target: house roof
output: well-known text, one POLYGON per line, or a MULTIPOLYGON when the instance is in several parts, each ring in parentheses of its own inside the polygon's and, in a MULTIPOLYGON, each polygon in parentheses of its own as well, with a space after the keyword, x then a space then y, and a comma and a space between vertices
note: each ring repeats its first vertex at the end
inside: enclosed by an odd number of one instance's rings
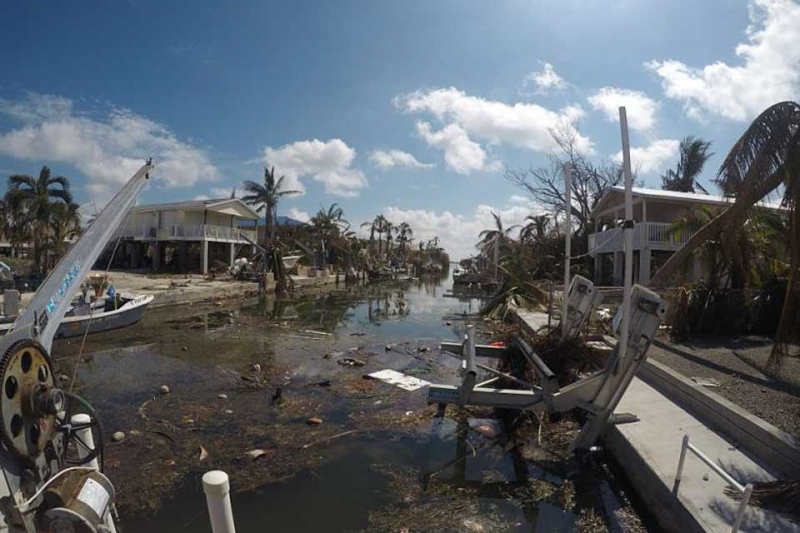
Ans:
MULTIPOLYGON (((710 205, 728 205, 734 202, 736 198, 702 194, 636 187, 632 187, 633 200, 640 199, 654 200, 666 203, 676 203, 710 205)), ((596 216, 600 213, 623 203, 625 190, 624 186, 612 186, 606 190, 598 203, 593 210, 591 216, 596 216)), ((758 202, 760 206, 776 210, 781 208, 780 202, 758 202)))
POLYGON ((224 199, 219 199, 197 200, 139 205, 134 207, 132 211, 137 212, 164 211, 173 210, 196 211, 208 210, 230 215, 234 215, 245 219, 256 220, 261 217, 253 208, 238 198, 228 198, 224 199))

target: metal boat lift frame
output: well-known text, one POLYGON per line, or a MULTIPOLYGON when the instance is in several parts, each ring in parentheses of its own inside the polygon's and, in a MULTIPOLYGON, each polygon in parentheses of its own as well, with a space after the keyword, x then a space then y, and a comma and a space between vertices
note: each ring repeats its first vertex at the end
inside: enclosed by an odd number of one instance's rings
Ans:
MULTIPOLYGON (((632 289, 630 326, 627 347, 624 353, 620 353, 620 343, 616 344, 603 370, 560 389, 554 373, 524 340, 517 338, 513 341, 539 379, 541 385, 535 385, 477 362, 478 357, 499 359, 507 356, 506 348, 475 344, 474 326, 468 326, 463 343, 441 342, 441 350, 463 358, 461 384, 457 386, 436 384, 430 386, 428 392, 429 403, 483 406, 527 410, 544 410, 550 413, 562 413, 578 408, 586 412, 587 420, 572 446, 572 450, 589 449, 601 434, 607 422, 636 373, 646 359, 647 351, 666 311, 666 304, 658 294, 638 284, 632 289), (492 384, 502 379, 506 379, 521 385, 524 389, 491 388, 492 384), (478 369, 494 374, 490 379, 477 383, 478 369)), ((577 276, 570 285, 567 332, 580 332, 591 313, 592 305, 598 298, 592 282, 577 276)))

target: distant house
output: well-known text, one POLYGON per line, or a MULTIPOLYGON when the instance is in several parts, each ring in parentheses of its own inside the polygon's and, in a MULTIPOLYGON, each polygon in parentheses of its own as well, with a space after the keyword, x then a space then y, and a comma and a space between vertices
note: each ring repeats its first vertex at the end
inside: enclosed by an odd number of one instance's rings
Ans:
MULTIPOLYGON (((688 231, 670 232, 671 227, 681 214, 701 206, 708 206, 720 212, 732 203, 734 199, 717 196, 634 187, 632 191, 634 228, 633 237, 633 270, 634 282, 646 284, 652 275, 671 255, 685 244, 693 234, 688 231)), ((599 231, 588 236, 589 253, 594 259, 594 276, 596 284, 622 286, 624 267, 623 235, 621 225, 624 219, 624 187, 616 186, 608 189, 591 213, 599 231)), ((689 274, 692 279, 698 279, 704 276, 701 262, 696 259, 689 274)), ((779 209, 779 203, 761 203, 764 208, 779 209)))
POLYGON ((203 200, 142 205, 133 208, 126 226, 119 231, 124 241, 123 252, 131 269, 148 267, 154 270, 167 269, 181 272, 194 271, 207 273, 216 261, 232 265, 238 248, 251 246, 244 237, 256 240, 256 231, 239 228, 242 222, 258 220, 260 215, 238 198, 203 200))

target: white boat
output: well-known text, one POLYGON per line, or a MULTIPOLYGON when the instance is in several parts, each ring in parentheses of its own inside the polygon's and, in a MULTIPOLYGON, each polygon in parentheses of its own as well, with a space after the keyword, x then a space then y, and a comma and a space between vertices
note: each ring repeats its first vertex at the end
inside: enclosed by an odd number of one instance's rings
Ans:
MULTIPOLYGON (((118 307, 114 308, 114 303, 108 300, 97 300, 91 304, 86 303, 76 305, 64 316, 55 334, 55 338, 66 338, 80 336, 84 334, 89 327, 89 334, 126 327, 136 323, 141 319, 149 305, 154 299, 154 295, 142 295, 130 293, 121 293, 117 301, 118 307)), ((13 322, 0 324, 0 335, 11 329, 13 322)))
POLYGON ((285 269, 288 270, 292 269, 297 262, 303 255, 293 255, 291 256, 286 256, 282 257, 282 262, 285 269))

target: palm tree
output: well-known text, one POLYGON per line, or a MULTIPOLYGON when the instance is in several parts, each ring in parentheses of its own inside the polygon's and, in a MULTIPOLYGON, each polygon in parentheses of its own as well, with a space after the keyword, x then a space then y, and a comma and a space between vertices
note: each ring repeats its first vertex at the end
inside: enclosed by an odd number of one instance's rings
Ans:
POLYGON ((301 193, 301 191, 293 190, 281 190, 285 176, 276 179, 274 166, 270 169, 265 167, 264 176, 264 185, 248 180, 244 181, 243 188, 246 194, 242 198, 243 201, 255 207, 256 211, 260 213, 265 211, 265 240, 262 244, 266 243, 267 239, 272 240, 275 236, 275 227, 277 223, 277 205, 281 197, 301 193))
POLYGON ((323 267, 327 266, 327 257, 331 250, 333 241, 341 235, 345 227, 349 227, 348 221, 343 218, 344 214, 343 210, 336 202, 329 206, 327 210, 322 206, 314 217, 309 221, 312 226, 314 233, 319 239, 323 249, 323 267))
POLYGON ((496 240, 501 247, 506 244, 510 239, 510 232, 519 227, 517 224, 504 229, 502 220, 500 216, 493 212, 492 213, 495 223, 495 229, 489 229, 481 231, 479 235, 479 246, 484 254, 487 255, 492 248, 496 240))
POLYGON ((51 222, 51 232, 45 245, 45 254, 50 256, 46 258, 45 264, 49 268, 54 266, 58 259, 63 256, 66 251, 68 240, 74 239, 82 234, 81 219, 79 211, 79 205, 75 203, 63 204, 65 203, 56 203, 53 207, 53 216, 51 222))
POLYGON ((788 353, 789 345, 800 331, 800 213, 798 203, 800 199, 800 104, 788 101, 772 105, 758 116, 734 145, 722 164, 715 181, 726 196, 736 197, 736 201, 695 233, 685 245, 668 259, 651 280, 650 286, 665 286, 681 264, 701 245, 724 230, 726 238, 732 239, 759 201, 779 189, 788 220, 789 279, 783 308, 769 362, 776 369, 788 353))
POLYGON ((680 159, 675 169, 668 170, 666 174, 662 176, 662 188, 669 191, 688 192, 694 192, 699 189, 706 194, 709 193, 696 181, 708 159, 715 154, 709 151, 711 143, 692 136, 687 136, 681 140, 679 149, 680 159))
POLYGON ((44 274, 43 254, 44 246, 50 232, 52 222, 57 209, 56 205, 61 203, 69 205, 73 203, 69 180, 62 176, 52 176, 50 169, 45 166, 41 169, 38 179, 28 175, 12 175, 9 179, 9 189, 6 195, 6 199, 10 207, 17 215, 30 222, 34 251, 34 266, 38 275, 44 274))
POLYGON ((413 230, 410 225, 406 222, 401 222, 397 228, 398 230, 398 241, 401 253, 406 254, 408 245, 412 239, 413 235, 413 230))
POLYGON ((549 214, 542 214, 538 215, 530 215, 525 218, 529 222, 523 226, 520 233, 520 240, 524 242, 528 241, 533 242, 538 242, 546 236, 551 219, 549 214))

